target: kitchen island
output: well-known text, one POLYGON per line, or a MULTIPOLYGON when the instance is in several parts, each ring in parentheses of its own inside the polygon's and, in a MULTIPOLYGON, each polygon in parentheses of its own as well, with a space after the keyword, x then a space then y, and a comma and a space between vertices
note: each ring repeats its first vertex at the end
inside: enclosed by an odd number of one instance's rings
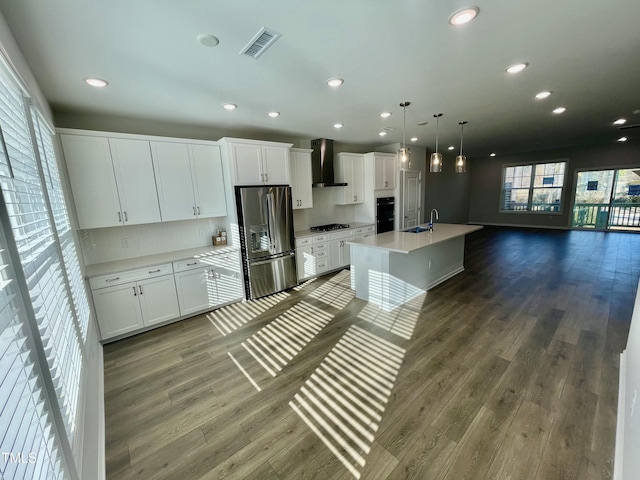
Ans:
POLYGON ((390 311, 459 273, 463 271, 464 247, 464 236, 482 228, 482 226, 453 224, 435 224, 433 232, 427 231, 427 225, 421 225, 418 230, 425 229, 419 233, 400 231, 389 232, 350 242, 351 276, 351 284, 356 293, 356 297, 376 304, 386 311, 390 311))

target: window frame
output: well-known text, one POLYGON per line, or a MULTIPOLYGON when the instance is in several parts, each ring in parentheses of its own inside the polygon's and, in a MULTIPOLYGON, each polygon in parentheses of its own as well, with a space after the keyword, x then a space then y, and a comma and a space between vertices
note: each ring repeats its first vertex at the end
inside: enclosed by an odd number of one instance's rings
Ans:
POLYGON ((533 214, 558 215, 562 215, 564 210, 563 206, 565 198, 566 192, 569 163, 569 158, 556 159, 522 163, 522 162, 506 164, 502 164, 501 184, 499 202, 499 214, 533 214), (505 202, 505 188, 506 172, 508 168, 513 168, 515 167, 531 167, 530 183, 528 187, 521 187, 528 190, 527 210, 513 210, 504 208, 505 202), (564 163, 564 171, 563 175, 562 186, 556 187, 535 187, 536 167, 543 165, 559 164, 564 163), (560 197, 557 211, 539 210, 532 210, 535 190, 543 188, 552 188, 560 190, 560 197))

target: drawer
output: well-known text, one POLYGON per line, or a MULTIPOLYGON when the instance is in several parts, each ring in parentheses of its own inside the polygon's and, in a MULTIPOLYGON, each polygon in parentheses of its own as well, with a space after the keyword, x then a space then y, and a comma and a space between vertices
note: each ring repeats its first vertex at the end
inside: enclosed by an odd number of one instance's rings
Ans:
POLYGON ((369 225, 371 226, 364 227, 366 233, 375 233, 375 225, 369 225))
POLYGON ((328 244, 324 243, 313 244, 313 252, 315 253, 320 251, 324 251, 327 249, 327 245, 328 244))
POLYGON ((316 262, 316 273, 320 273, 326 271, 328 268, 328 259, 321 259, 316 262))
POLYGON ((314 256, 317 260, 327 258, 328 254, 329 253, 325 250, 321 250, 321 251, 314 252, 314 256))
POLYGON ((143 269, 139 269, 116 273, 108 275, 103 275, 90 278, 89 283, 92 291, 94 290, 116 285, 120 285, 126 283, 155 277, 174 273, 171 264, 163 264, 149 267, 143 269))
POLYGON ((321 235, 318 235, 313 237, 313 242, 314 244, 319 243, 326 242, 327 238, 327 235, 325 234, 321 235))
POLYGON ((353 234, 354 230, 350 229, 344 229, 346 230, 342 230, 335 232, 328 233, 326 236, 328 241, 339 239, 347 238, 353 236, 353 234))
POLYGON ((213 266, 213 259, 193 259, 192 259, 175 262, 173 262, 173 268, 176 273, 189 270, 200 268, 205 268, 213 266))
POLYGON ((296 248, 298 247, 307 246, 312 244, 312 237, 302 237, 304 238, 299 238, 295 240, 295 244, 296 248))

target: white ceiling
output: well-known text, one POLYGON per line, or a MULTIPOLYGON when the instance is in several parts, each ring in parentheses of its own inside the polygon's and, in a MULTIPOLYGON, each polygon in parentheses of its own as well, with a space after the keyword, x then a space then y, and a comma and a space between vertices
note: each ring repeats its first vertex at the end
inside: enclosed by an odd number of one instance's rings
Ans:
MULTIPOLYGON (((418 144, 434 149, 435 137, 434 113, 443 112, 440 122, 440 152, 449 144, 459 147, 460 121, 466 119, 464 150, 469 157, 600 142, 614 142, 622 133, 611 122, 622 116, 631 124, 640 124, 640 84, 640 0, 353 0, 186 0, 0 0, 1 9, 54 111, 116 115, 241 131, 252 137, 287 134, 293 139, 326 137, 345 143, 384 145, 402 141, 402 100, 412 102, 407 111, 407 137, 419 136, 418 144), (282 37, 256 61, 238 53, 264 25, 282 33, 282 37), (481 9, 478 18, 466 26, 454 27, 447 22, 451 12, 474 3, 481 9), (95 90, 81 81, 91 75, 109 80, 109 88, 95 90), (197 43, 198 34, 216 34, 221 43, 209 49, 197 43), (529 62, 529 68, 517 75, 506 74, 505 67, 516 62, 529 62), (336 90, 325 86, 329 77, 344 77, 344 85, 336 90), (545 89, 555 92, 547 100, 534 100, 534 94, 545 89), (397 129, 381 139, 378 133, 385 125, 397 129), (231 113, 220 107, 227 101, 240 107, 231 113), (550 113, 558 105, 568 109, 562 116, 550 113), (378 116, 386 109, 394 114, 385 121, 378 116), (268 118, 267 111, 281 111, 279 119, 268 118), (340 131, 331 127, 337 121, 345 125, 340 131), (425 127, 415 123, 429 121, 425 127)), ((624 133, 632 141, 640 139, 640 129, 628 129, 624 133)))

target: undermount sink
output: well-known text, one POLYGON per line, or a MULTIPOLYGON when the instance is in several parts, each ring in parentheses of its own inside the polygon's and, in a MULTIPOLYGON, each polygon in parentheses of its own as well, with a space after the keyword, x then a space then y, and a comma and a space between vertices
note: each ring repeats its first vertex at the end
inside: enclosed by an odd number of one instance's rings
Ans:
POLYGON ((403 232, 412 233, 419 233, 427 231, 427 228, 416 226, 417 227, 412 227, 408 229, 403 230, 403 232))

